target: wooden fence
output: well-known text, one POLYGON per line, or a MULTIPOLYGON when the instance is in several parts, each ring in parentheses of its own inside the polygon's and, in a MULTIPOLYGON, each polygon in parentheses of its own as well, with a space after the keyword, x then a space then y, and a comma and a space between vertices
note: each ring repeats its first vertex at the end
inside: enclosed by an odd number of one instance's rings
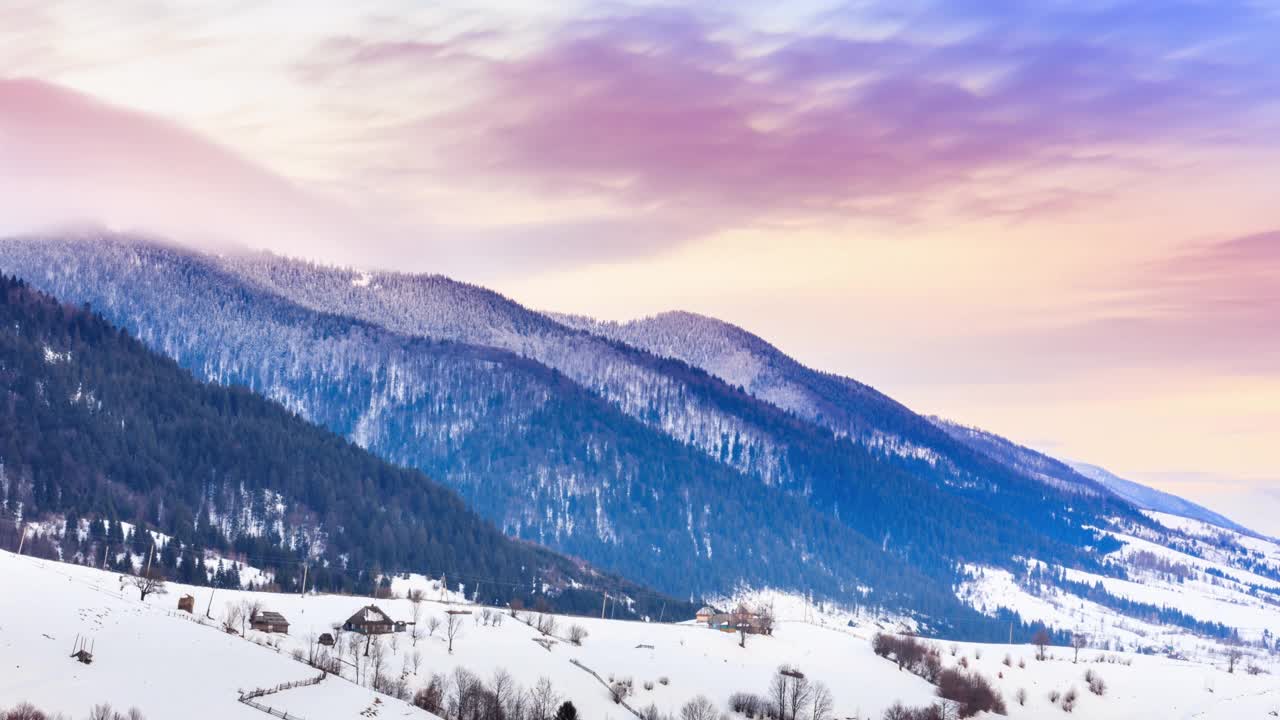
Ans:
POLYGON ((292 715, 287 712, 259 702, 255 699, 287 690, 319 684, 328 676, 323 670, 318 676, 308 679, 278 684, 271 688, 258 688, 248 692, 242 692, 237 701, 273 716, 288 720, 304 720, 301 716, 292 715))

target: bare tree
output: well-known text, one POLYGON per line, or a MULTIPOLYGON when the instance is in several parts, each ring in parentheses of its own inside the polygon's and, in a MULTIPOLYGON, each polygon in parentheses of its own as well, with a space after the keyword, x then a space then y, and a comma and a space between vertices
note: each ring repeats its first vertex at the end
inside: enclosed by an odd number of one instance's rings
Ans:
POLYGON ((832 720, 834 713, 834 700, 832 694, 827 686, 820 682, 815 682, 813 685, 811 711, 810 716, 811 720, 832 720))
POLYGON ((512 697, 517 691, 516 684, 510 673, 503 668, 498 668, 494 671, 491 685, 491 689, 498 708, 500 708, 504 711, 510 706, 512 697))
POLYGON ((717 711, 714 705, 709 699, 702 695, 698 695, 683 706, 680 711, 680 720, 716 720, 717 716, 717 711))
POLYGON ((1071 638, 1071 645, 1074 651, 1073 664, 1078 663, 1079 650, 1088 646, 1088 636, 1082 632, 1074 631, 1071 638))
POLYGON ((373 638, 367 650, 370 658, 369 669, 372 675, 371 686, 376 691, 381 691, 385 683, 385 679, 382 673, 386 658, 386 650, 381 638, 373 638))
POLYGON ((161 595, 167 592, 164 576, 158 569, 153 568, 143 573, 132 576, 128 582, 140 592, 140 601, 145 601, 146 595, 153 594, 161 595))
POLYGON ((448 642, 448 651, 451 655, 454 641, 461 633, 463 623, 460 615, 451 613, 447 617, 445 632, 448 642))
POLYGON ((433 636, 435 631, 440 628, 441 622, 438 616, 433 615, 428 618, 427 623, 428 636, 433 636))
POLYGON ((567 635, 568 640, 574 645, 580 646, 582 642, 588 635, 587 630, 582 626, 578 624, 573 624, 568 628, 567 635))
POLYGON ((414 650, 411 655, 411 662, 413 670, 413 674, 416 676, 420 670, 422 659, 422 655, 420 651, 414 650))
POLYGON ((1243 652, 1239 646, 1235 644, 1230 644, 1225 652, 1228 665, 1227 669, 1228 673, 1233 673, 1236 666, 1243 656, 1243 652))
POLYGON ((355 676, 354 680, 358 685, 360 680, 361 659, 360 648, 361 639, 358 633, 351 633, 347 639, 348 651, 351 657, 351 662, 355 676))
POLYGON ((410 634, 414 648, 418 641, 423 635, 420 625, 423 614, 422 603, 425 598, 425 593, 420 589, 413 589, 408 592, 408 598, 412 605, 412 627, 410 634))
POLYGON ((1049 634, 1044 628, 1040 628, 1035 634, 1032 641, 1037 649, 1036 660, 1043 661, 1046 657, 1046 647, 1050 644, 1051 640, 1049 634))
POLYGON ((559 697, 555 691, 549 678, 542 675, 531 692, 530 699, 530 720, 549 720, 554 712, 559 702, 559 697))
POLYGON ((225 608, 223 620, 224 629, 229 633, 234 632, 237 626, 242 626, 244 609, 240 604, 233 602, 228 602, 225 608))
POLYGON ((262 609, 262 604, 260 600, 254 599, 248 599, 241 602, 242 609, 241 616, 242 636, 247 633, 246 623, 252 621, 262 609))

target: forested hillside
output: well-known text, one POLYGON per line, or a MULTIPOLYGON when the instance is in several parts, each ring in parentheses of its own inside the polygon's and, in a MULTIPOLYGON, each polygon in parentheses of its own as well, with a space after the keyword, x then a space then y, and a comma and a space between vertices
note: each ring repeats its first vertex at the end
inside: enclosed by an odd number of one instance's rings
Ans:
MULTIPOLYGON (((1144 523, 1128 504, 1064 494, 957 444, 946 458, 909 449, 910 443, 858 443, 736 388, 695 367, 572 329, 479 288, 429 276, 370 275, 267 257, 218 258, 125 238, 13 240, 0 244, 0 261, 47 291, 91 305, 200 376, 221 383, 244 385, 396 463, 420 468, 456 488, 467 502, 512 535, 535 540, 682 596, 730 589, 741 583, 803 589, 825 597, 924 613, 945 622, 970 619, 951 591, 963 562, 1008 566, 1018 556, 1035 555, 1069 566, 1102 570, 1099 552, 1110 542, 1093 530, 1115 515, 1144 523), (489 344, 441 340, 434 331, 489 344)), ((932 433, 950 439, 921 418, 932 433)))
MULTIPOLYGON (((492 599, 529 598, 546 584, 551 601, 580 610, 596 606, 602 589, 635 597, 634 611, 646 613, 664 598, 545 550, 510 539, 471 511, 453 491, 440 487, 419 471, 396 467, 245 389, 200 383, 171 360, 160 356, 83 307, 61 304, 12 278, 0 278, 0 385, 5 397, 0 412, 0 496, 4 518, 38 521, 63 514, 70 528, 60 548, 64 554, 93 560, 129 549, 117 519, 156 530, 174 538, 155 559, 158 569, 197 583, 204 549, 245 556, 271 571, 281 589, 297 590, 304 559, 311 564, 310 588, 371 590, 375 572, 408 570, 450 575, 473 587, 481 577, 480 593, 492 599)), ((151 543, 141 532, 132 539, 144 551, 151 543)))

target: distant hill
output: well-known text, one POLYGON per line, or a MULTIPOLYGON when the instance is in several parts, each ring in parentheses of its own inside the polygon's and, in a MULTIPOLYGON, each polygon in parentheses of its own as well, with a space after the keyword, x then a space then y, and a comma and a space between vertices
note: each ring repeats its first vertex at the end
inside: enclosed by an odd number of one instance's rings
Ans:
POLYGON ((1099 466, 1081 462, 1069 461, 1070 466, 1082 475, 1091 479, 1106 487, 1117 495, 1143 509, 1161 512, 1202 521, 1220 527, 1251 535, 1257 534, 1226 517, 1203 506, 1174 495, 1119 477, 1099 466))

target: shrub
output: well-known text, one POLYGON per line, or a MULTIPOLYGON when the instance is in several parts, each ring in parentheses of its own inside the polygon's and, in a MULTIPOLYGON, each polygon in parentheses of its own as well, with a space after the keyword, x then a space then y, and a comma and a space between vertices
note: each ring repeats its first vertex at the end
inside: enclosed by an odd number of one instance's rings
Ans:
POLYGON ((1090 692, 1098 696, 1103 696, 1106 691, 1106 684, 1099 674, 1090 671, 1085 674, 1088 688, 1090 692))
POLYGON ((1027 692, 1024 688, 1019 688, 1015 694, 1015 698, 1020 706, 1025 706, 1028 697, 1027 692))
POLYGON ((900 703, 896 703, 885 711, 882 716, 883 720, 945 720, 946 715, 942 707, 936 704, 917 708, 906 707, 900 703))
POLYGON ((1006 653, 1001 663, 1007 667, 1012 667, 1012 659, 1010 654, 1006 653))
POLYGON ((729 709, 733 712, 741 714, 749 718, 754 718, 760 715, 765 702, 762 698, 755 694, 743 692, 736 692, 729 696, 729 709))
POLYGON ((937 681, 937 694, 943 698, 957 703, 960 718, 967 718, 984 711, 1005 715, 1007 711, 1004 701, 986 678, 980 674, 948 669, 941 672, 937 681))
POLYGON ((1056 704, 1061 697, 1061 692, 1053 688, 1048 694, 1048 698, 1050 702, 1056 704))
POLYGON ((1061 697, 1061 707, 1064 712, 1072 712, 1078 696, 1076 689, 1072 687, 1061 697))
POLYGON ((661 676, 658 680, 659 684, 665 686, 669 685, 669 678, 666 676, 661 676))
POLYGON ((587 629, 578 624, 572 624, 568 629, 567 634, 567 638, 573 645, 580 646, 582 642, 588 635, 587 629))

